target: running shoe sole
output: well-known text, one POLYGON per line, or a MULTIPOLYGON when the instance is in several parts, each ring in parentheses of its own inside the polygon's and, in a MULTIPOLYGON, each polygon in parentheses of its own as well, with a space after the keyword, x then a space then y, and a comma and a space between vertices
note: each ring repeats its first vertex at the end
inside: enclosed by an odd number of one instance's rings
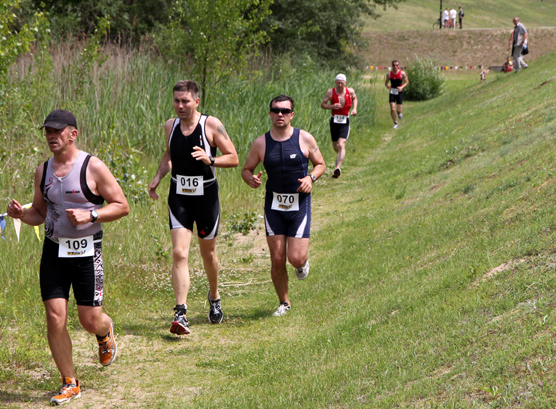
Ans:
POLYGON ((172 333, 178 335, 187 335, 191 333, 191 330, 187 327, 176 321, 174 321, 171 326, 170 331, 172 333))

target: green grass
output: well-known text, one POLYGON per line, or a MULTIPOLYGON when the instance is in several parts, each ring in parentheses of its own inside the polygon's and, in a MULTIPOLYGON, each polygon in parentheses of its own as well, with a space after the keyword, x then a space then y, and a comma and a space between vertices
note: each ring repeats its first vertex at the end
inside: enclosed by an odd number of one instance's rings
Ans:
MULTIPOLYGON (((196 247, 191 251, 192 288, 188 305, 193 335, 179 339, 168 333, 173 298, 169 275, 171 260, 164 201, 134 204, 131 216, 106 226, 105 263, 107 271, 106 308, 116 322, 120 351, 119 359, 106 370, 94 365, 94 341, 79 328, 72 302, 70 316, 76 341, 75 362, 85 388, 79 407, 246 408, 302 407, 307 408, 493 408, 497 407, 548 408, 556 407, 556 314, 553 198, 556 190, 554 142, 556 133, 556 54, 534 62, 519 74, 490 73, 483 85, 474 72, 449 75, 444 95, 428 102, 404 104, 404 120, 399 130, 393 130, 387 104, 387 92, 380 80, 369 88, 378 103, 376 123, 352 132, 343 174, 337 181, 325 175, 314 188, 310 274, 305 281, 290 281, 291 312, 284 318, 270 317, 278 302, 269 279, 269 261, 261 227, 249 236, 222 234, 218 249, 222 268, 222 295, 225 318, 221 326, 206 323, 206 283, 196 247)), ((5 295, 0 304, 2 324, 0 350, 0 402, 13 408, 42 406, 59 381, 47 350, 36 274, 40 248, 31 228, 22 226, 22 243, 17 243, 9 223, 0 266, 0 281, 5 295)), ((254 219, 240 206, 226 210, 222 222, 254 219)), ((245 190, 244 202, 262 209, 261 191, 245 190)), ((324 138, 320 147, 332 161, 331 146, 324 138)), ((9 179, 15 183, 30 179, 28 173, 9 179)))
MULTIPOLYGON (((442 1, 443 9, 448 7, 449 11, 453 7, 457 10, 460 5, 464 11, 465 15, 463 22, 463 28, 506 28, 510 31, 513 27, 512 20, 517 15, 527 28, 542 27, 555 27, 554 17, 556 13, 556 3, 550 0, 544 1, 519 0, 504 2, 497 0, 468 0, 464 2, 452 1, 442 1)), ((439 18, 440 4, 439 0, 407 0, 397 5, 397 9, 389 8, 385 11, 379 8, 377 10, 381 16, 378 20, 369 19, 364 31, 390 31, 423 30, 432 29, 432 24, 439 18)))

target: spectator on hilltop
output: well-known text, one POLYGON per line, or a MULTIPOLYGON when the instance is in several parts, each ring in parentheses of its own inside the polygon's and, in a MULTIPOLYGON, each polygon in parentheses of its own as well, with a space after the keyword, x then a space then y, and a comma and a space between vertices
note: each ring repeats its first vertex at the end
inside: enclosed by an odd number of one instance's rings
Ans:
POLYGON ((459 6, 458 16, 459 18, 459 24, 461 30, 462 28, 462 22, 464 15, 464 13, 461 6, 459 6))
POLYGON ((446 8, 443 13, 443 26, 446 28, 448 26, 449 14, 448 8, 446 8))
POLYGON ((456 27, 456 19, 458 14, 454 8, 453 7, 450 11, 450 17, 451 27, 449 28, 455 29, 456 27))
POLYGON ((527 47, 528 38, 528 34, 525 26, 521 23, 519 18, 515 17, 513 20, 514 26, 515 27, 511 34, 509 44, 507 49, 509 50, 512 46, 512 55, 514 62, 514 69, 516 73, 519 72, 520 68, 528 68, 528 66, 523 60, 523 49, 527 47))

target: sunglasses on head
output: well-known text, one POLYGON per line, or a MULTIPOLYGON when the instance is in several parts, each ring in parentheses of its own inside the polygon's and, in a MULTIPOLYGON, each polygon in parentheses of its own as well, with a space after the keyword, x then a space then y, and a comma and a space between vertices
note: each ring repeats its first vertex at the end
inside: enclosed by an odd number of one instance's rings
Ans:
POLYGON ((271 109, 270 107, 270 112, 274 113, 275 114, 281 113, 283 115, 289 114, 293 112, 291 109, 287 108, 282 108, 272 107, 271 109))

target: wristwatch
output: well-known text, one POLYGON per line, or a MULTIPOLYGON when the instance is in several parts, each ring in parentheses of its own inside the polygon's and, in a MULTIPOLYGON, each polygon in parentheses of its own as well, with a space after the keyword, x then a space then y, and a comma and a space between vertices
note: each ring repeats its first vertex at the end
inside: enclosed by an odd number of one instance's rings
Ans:
POLYGON ((309 174, 310 178, 311 178, 313 183, 316 182, 317 178, 312 174, 309 174))
POLYGON ((215 158, 211 156, 210 158, 211 164, 210 162, 210 166, 214 166, 215 160, 215 158))
POLYGON ((95 223, 98 218, 98 214, 96 210, 91 210, 90 215, 91 213, 92 223, 95 223))

